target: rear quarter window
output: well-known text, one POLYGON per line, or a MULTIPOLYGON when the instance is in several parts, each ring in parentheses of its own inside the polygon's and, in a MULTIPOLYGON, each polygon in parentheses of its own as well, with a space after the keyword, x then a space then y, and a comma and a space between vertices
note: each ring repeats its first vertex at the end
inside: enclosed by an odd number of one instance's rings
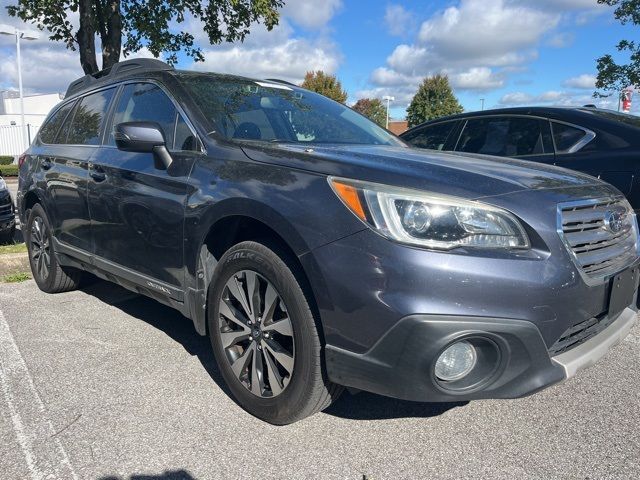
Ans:
POLYGON ((41 142, 47 144, 52 144, 56 143, 58 133, 65 120, 76 102, 71 102, 61 107, 49 117, 45 123, 41 128, 39 132, 39 137, 41 142))
POLYGON ((569 153, 578 146, 579 143, 586 141, 587 132, 583 129, 565 124, 554 122, 552 122, 552 131, 555 144, 556 153, 569 153))

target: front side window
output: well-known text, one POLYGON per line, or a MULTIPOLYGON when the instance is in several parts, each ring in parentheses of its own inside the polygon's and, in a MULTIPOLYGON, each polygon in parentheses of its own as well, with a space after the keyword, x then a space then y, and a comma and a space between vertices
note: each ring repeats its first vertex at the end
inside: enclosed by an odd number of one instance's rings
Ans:
POLYGON ((580 142, 584 139, 587 134, 584 130, 565 124, 554 122, 552 122, 552 126, 553 136, 557 153, 568 153, 580 142))
POLYGON ((544 122, 536 118, 516 117, 487 117, 489 118, 472 119, 467 122, 458 142, 456 150, 465 152, 514 157, 532 155, 537 155, 545 153, 545 138, 544 122))
MULTIPOLYGON (((144 121, 155 122, 159 124, 165 137, 166 144, 171 150, 173 147, 174 133, 177 111, 171 100, 157 85, 149 83, 125 84, 119 99, 112 122, 114 127, 119 123, 144 121)), ((109 144, 114 145, 113 132, 110 132, 109 144)))
POLYGON ((76 102, 70 102, 57 110, 45 123, 41 128, 39 132, 40 141, 46 144, 52 144, 57 143, 57 135, 61 127, 76 102))
POLYGON ((267 82, 259 82, 233 77, 187 72, 179 72, 178 77, 215 128, 215 133, 231 140, 299 143, 404 145, 401 141, 382 128, 343 105, 317 94, 291 86, 267 82))
POLYGON ((72 114, 73 118, 68 129, 65 143, 75 145, 96 145, 100 144, 100 136, 110 102, 116 89, 112 88, 87 95, 82 98, 72 114))
POLYGON ((457 122, 446 122, 438 124, 424 127, 403 137, 403 139, 412 145, 419 148, 438 150, 442 150, 444 147, 448 138, 455 126, 457 122))

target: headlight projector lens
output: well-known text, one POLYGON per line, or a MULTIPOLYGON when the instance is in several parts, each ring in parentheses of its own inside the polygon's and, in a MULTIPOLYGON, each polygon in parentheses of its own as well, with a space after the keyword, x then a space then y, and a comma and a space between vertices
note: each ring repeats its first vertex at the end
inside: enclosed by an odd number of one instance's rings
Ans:
POLYGON ((477 356, 475 348, 468 341, 460 341, 453 344, 442 353, 435 364, 435 376, 442 381, 449 382, 461 379, 470 373, 477 363, 477 356))

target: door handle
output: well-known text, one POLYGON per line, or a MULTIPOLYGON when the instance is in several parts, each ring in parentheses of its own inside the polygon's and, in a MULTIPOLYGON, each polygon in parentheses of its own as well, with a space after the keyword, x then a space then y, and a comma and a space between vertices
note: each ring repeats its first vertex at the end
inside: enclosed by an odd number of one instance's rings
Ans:
POLYGON ((94 164, 90 164, 89 167, 89 174, 93 180, 97 182, 101 182, 105 180, 106 178, 106 174, 103 169, 99 166, 94 164))
POLYGON ((51 157, 44 157, 42 160, 41 164, 41 168, 44 170, 48 170, 52 168, 53 164, 52 159, 51 157))

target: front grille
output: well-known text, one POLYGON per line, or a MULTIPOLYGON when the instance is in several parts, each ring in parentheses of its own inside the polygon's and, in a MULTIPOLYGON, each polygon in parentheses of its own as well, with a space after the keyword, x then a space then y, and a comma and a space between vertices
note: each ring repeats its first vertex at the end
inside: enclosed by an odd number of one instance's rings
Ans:
POLYGON ((609 318, 606 312, 598 316, 591 318, 575 325, 566 330, 561 336, 549 349, 550 356, 554 356, 576 347, 605 330, 616 318, 609 318))
POLYGON ((606 199, 596 201, 571 203, 559 206, 559 231, 576 264, 588 278, 599 279, 616 273, 633 263, 637 257, 637 237, 635 217, 630 205, 624 200, 616 200, 606 199))

